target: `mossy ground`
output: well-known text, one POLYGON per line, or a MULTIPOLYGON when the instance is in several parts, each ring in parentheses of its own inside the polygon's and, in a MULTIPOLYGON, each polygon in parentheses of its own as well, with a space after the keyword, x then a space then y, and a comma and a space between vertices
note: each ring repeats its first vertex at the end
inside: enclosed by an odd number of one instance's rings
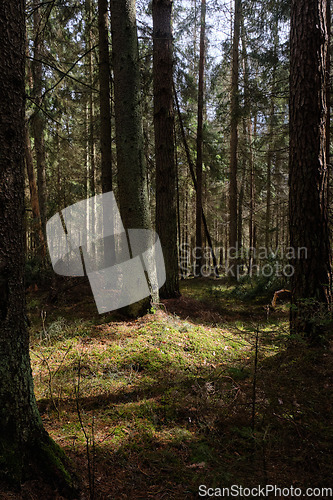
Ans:
POLYGON ((74 461, 82 477, 85 489, 84 498, 89 498, 87 438, 89 442, 90 492, 97 499, 176 499, 198 498, 198 488, 201 483, 213 487, 225 487, 237 484, 247 487, 268 484, 283 486, 331 486, 332 471, 332 350, 327 347, 310 348, 299 339, 290 339, 288 331, 288 306, 282 304, 269 316, 262 301, 242 302, 222 280, 188 280, 182 283, 182 298, 162 302, 161 309, 136 320, 128 321, 113 315, 98 316, 90 295, 77 289, 60 298, 57 305, 48 305, 43 292, 33 292, 28 298, 28 308, 31 321, 31 355, 37 400, 45 427, 53 438, 74 461), (254 410, 253 389, 256 332, 259 336, 258 368, 254 410), (41 311, 46 313, 43 330, 41 311))

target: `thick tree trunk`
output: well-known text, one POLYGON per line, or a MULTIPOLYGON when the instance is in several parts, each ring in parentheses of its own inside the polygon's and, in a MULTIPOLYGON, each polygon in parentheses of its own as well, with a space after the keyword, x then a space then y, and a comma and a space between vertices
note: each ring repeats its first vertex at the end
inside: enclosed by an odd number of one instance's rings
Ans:
POLYGON ((63 454, 44 430, 34 395, 29 353, 29 338, 25 325, 24 254, 24 161, 25 139, 24 79, 25 41, 24 1, 1 0, 0 17, 0 92, 2 99, 0 114, 0 315, 0 479, 18 486, 24 479, 40 477, 44 472, 54 486, 56 480, 59 486, 64 486, 71 490, 71 479, 64 467, 66 460, 63 454))
POLYGON ((99 72, 100 94, 100 124, 101 160, 101 174, 102 192, 106 193, 112 190, 112 150, 111 127, 110 85, 110 64, 109 53, 108 30, 108 0, 98 0, 98 17, 99 39, 99 72))
POLYGON ((290 147, 289 170, 290 202, 289 206, 291 247, 296 248, 306 247, 308 256, 295 259, 293 263, 295 269, 291 286, 293 307, 291 311, 291 330, 317 339, 322 330, 319 320, 316 316, 322 308, 330 309, 332 299, 331 292, 332 279, 328 216, 327 195, 328 191, 327 124, 329 117, 329 110, 327 104, 327 91, 329 74, 327 61, 329 48, 329 35, 327 18, 328 0, 291 0, 291 59, 290 82, 290 147))
POLYGON ((204 95, 204 81, 205 59, 205 40, 206 8, 206 0, 201 0, 200 42, 199 72, 198 95, 198 104, 197 127, 197 145, 196 172, 196 180, 197 184, 196 195, 196 275, 200 276, 203 264, 202 247, 202 212, 203 208, 202 203, 202 182, 203 160, 202 156, 203 152, 203 117, 204 95))
MULTIPOLYGON (((143 135, 138 45, 137 34, 135 0, 125 0, 121 2, 117 0, 111 0, 111 22, 115 104, 118 191, 120 210, 123 223, 126 229, 151 229, 151 220, 147 189, 147 182, 143 135)), ((158 301, 158 293, 151 288, 153 302, 158 301)), ((129 309, 129 314, 134 314, 135 306, 129 309)), ((144 302, 142 310, 146 309, 148 301, 144 302)))
POLYGON ((171 22, 172 0, 153 0, 153 68, 154 90, 154 119, 155 141, 156 171, 156 230, 160 238, 166 267, 166 281, 160 291, 160 297, 169 298, 179 296, 178 260, 177 243, 177 208, 176 185, 177 174, 175 161, 174 140, 173 77, 173 58, 171 22))
POLYGON ((231 116, 230 154, 229 177, 229 239, 230 255, 233 255, 232 263, 229 267, 229 274, 232 278, 236 276, 236 266, 237 264, 236 251, 231 249, 237 249, 237 190, 238 136, 239 108, 238 88, 239 82, 239 44, 240 32, 241 10, 241 0, 235 0, 234 25, 232 59, 231 103, 231 108, 230 112, 231 116))
POLYGON ((327 198, 327 206, 329 206, 331 200, 330 197, 330 189, 329 182, 331 171, 330 149, 331 133, 331 78, 330 74, 331 68, 331 7, 331 2, 332 1, 328 0, 326 6, 326 13, 327 31, 329 35, 329 49, 327 50, 326 61, 326 104, 328 112, 326 123, 326 163, 328 171, 327 198))
POLYGON ((125 227, 130 228, 151 228, 151 223, 148 202, 146 179, 146 168, 144 154, 143 139, 140 83, 135 4, 135 0, 126 0, 122 2, 111 0, 111 23, 112 31, 115 104, 116 131, 117 160, 119 199, 121 213, 125 227))

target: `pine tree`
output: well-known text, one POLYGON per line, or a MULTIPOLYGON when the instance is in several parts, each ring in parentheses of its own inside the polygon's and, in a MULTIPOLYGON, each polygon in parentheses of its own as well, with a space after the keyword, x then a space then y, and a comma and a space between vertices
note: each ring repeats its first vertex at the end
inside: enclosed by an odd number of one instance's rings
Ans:
POLYGON ((241 10, 241 0, 235 0, 234 21, 234 27, 232 53, 232 70, 231 93, 231 109, 230 107, 231 121, 230 150, 230 157, 229 172, 230 176, 229 183, 229 215, 230 219, 229 226, 229 244, 231 255, 233 254, 233 262, 229 267, 230 276, 236 277, 235 260, 235 252, 238 245, 237 238, 237 180, 238 158, 238 135, 239 107, 238 87, 239 85, 239 46, 240 32, 241 10))
POLYGON ((176 170, 174 144, 174 120, 173 97, 173 58, 171 22, 172 0, 153 0, 153 67, 154 89, 154 118, 155 140, 156 172, 156 230, 160 238, 163 251, 166 269, 166 281, 160 292, 160 296, 164 298, 175 297, 179 295, 178 263, 177 248, 177 225, 176 170))
POLYGON ((203 117, 204 95, 204 81, 205 59, 205 48, 206 14, 206 0, 201 0, 200 33, 200 46, 199 69, 198 96, 197 132, 197 138, 196 145, 197 149, 196 168, 196 251, 196 275, 200 276, 203 264, 202 247, 202 210, 203 172, 203 117))
POLYGON ((38 410, 33 390, 33 382, 29 354, 29 337, 25 323, 24 261, 25 254, 24 215, 24 161, 25 137, 25 88, 24 84, 25 66, 25 18, 23 1, 0 0, 0 42, 1 46, 0 59, 0 93, 3 100, 0 115, 0 298, 0 480, 17 486, 27 478, 43 475, 53 484, 72 490, 71 479, 64 466, 66 459, 60 449, 50 438, 44 429, 38 410))
POLYGON ((99 42, 99 72, 100 94, 100 119, 101 165, 101 171, 102 191, 106 193, 112 190, 112 150, 111 127, 110 84, 110 61, 108 35, 108 0, 98 0, 98 12, 99 42))
POLYGON ((290 245, 296 249, 305 247, 307 253, 293 262, 295 271, 292 280, 292 293, 291 328, 293 332, 304 333, 311 337, 317 338, 321 331, 320 325, 314 319, 322 307, 326 310, 330 309, 332 299, 331 292, 332 278, 330 244, 328 226, 328 164, 327 151, 329 110, 327 104, 329 38, 328 21, 328 0, 291 0, 291 56, 290 79, 290 144, 289 175, 290 195, 290 245))
MULTIPOLYGON (((128 229, 151 229, 151 221, 147 187, 147 176, 143 134, 141 93, 135 0, 126 0, 122 2, 111 0, 111 21, 115 108, 117 163, 117 180, 120 211, 124 226, 128 229)), ((158 294, 154 286, 151 288, 152 298, 154 302, 158 300, 158 294)), ((130 315, 137 315, 136 308, 133 304, 127 311, 130 315)), ((147 310, 148 300, 139 306, 139 310, 147 310)))

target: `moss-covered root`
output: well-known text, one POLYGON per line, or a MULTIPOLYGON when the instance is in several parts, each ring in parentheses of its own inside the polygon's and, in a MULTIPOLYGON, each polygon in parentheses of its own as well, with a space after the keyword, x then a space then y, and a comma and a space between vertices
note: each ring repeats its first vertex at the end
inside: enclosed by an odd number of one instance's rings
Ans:
POLYGON ((31 441, 24 453, 21 449, 19 454, 16 448, 7 449, 8 453, 4 453, 4 449, 1 450, 0 462, 2 463, 0 474, 0 479, 12 490, 20 490, 22 484, 31 481, 37 482, 43 485, 47 485, 49 489, 58 491, 61 495, 67 499, 78 499, 80 487, 79 480, 69 459, 58 445, 51 439, 47 433, 43 433, 39 438, 31 441), (2 466, 6 463, 5 468, 2 466))
POLYGON ((71 499, 78 498, 79 486, 79 480, 68 458, 60 447, 47 435, 40 444, 40 446, 36 447, 33 451, 34 462, 38 465, 43 477, 50 485, 54 485, 67 498, 71 499))

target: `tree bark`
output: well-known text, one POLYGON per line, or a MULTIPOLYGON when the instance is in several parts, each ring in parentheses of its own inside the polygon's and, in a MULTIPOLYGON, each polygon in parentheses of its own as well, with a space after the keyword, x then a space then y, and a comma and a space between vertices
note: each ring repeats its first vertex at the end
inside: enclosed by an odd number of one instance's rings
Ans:
POLYGON ((153 0, 153 70, 154 92, 154 119, 155 141, 156 173, 156 229, 161 241, 166 269, 166 281, 160 291, 160 297, 165 298, 179 297, 178 257, 177 246, 177 207, 176 184, 177 174, 175 161, 174 140, 173 76, 173 55, 171 22, 172 0, 153 0))
POLYGON ((237 246, 237 191, 238 135, 239 107, 238 89, 239 81, 239 44, 240 32, 241 10, 241 0, 235 0, 234 25, 232 57, 232 70, 231 93, 231 110, 230 108, 231 120, 230 151, 229 180, 229 246, 230 255, 233 256, 232 263, 229 267, 229 277, 236 277, 237 246))
POLYGON ((277 20, 273 28, 273 33, 274 43, 273 54, 274 64, 272 74, 272 83, 271 94, 272 92, 270 107, 270 112, 268 128, 268 142, 267 165, 267 180, 266 189, 267 193, 266 202, 266 210, 265 233, 265 245, 267 250, 271 244, 271 225, 272 211, 271 207, 272 197, 272 168, 274 144, 274 136, 275 114, 275 107, 276 79, 277 65, 276 67, 277 55, 277 50, 279 42, 278 27, 277 20))
POLYGON ((18 486, 27 478, 47 477, 52 485, 57 485, 66 489, 68 496, 73 493, 72 480, 65 468, 66 458, 60 449, 49 437, 44 428, 38 411, 33 389, 33 382, 29 354, 29 337, 25 324, 24 255, 25 251, 24 232, 24 161, 25 139, 25 87, 24 83, 25 63, 25 22, 23 1, 0 0, 0 13, 0 92, 2 99, 0 114, 0 316, 0 480, 18 486))
POLYGON ((119 199, 121 213, 125 227, 150 228, 151 224, 149 211, 146 178, 146 168, 144 155, 140 83, 135 4, 135 0, 125 0, 121 2, 111 0, 111 24, 113 48, 112 52, 113 58, 115 102, 116 134, 119 199))
MULTIPOLYGON (((121 2, 117 0, 111 0, 111 23, 115 105, 117 164, 117 172, 119 203, 122 220, 126 229, 151 229, 151 221, 149 204, 148 200, 146 168, 144 148, 142 117, 138 46, 136 20, 135 0, 125 0, 121 2)), ((153 302, 158 301, 158 293, 151 288, 151 295, 153 302)), ((129 309, 129 314, 133 316, 135 307, 129 309)), ((142 307, 146 310, 147 300, 142 307)))
POLYGON ((291 0, 291 56, 290 79, 290 136, 289 181, 290 190, 289 201, 290 235, 291 246, 296 249, 304 246, 307 250, 307 259, 303 256, 294 260, 293 264, 295 269, 291 285, 293 307, 291 311, 291 331, 304 334, 315 339, 322 333, 322 326, 316 316, 323 309, 330 310, 332 298, 331 293, 332 278, 330 244, 328 226, 328 208, 327 204, 328 192, 327 124, 329 117, 327 94, 329 73, 328 68, 329 35, 327 14, 328 0, 291 0))
POLYGON ((37 171, 37 179, 38 191, 40 214, 44 237, 46 239, 46 210, 47 198, 46 175, 46 161, 44 135, 44 117, 41 109, 42 103, 42 43, 42 37, 40 7, 39 1, 35 0, 34 5, 33 24, 34 22, 34 43, 33 52, 34 58, 32 64, 33 88, 33 97, 36 105, 36 109, 32 118, 32 127, 34 139, 37 171))
POLYGON ((238 215, 237 230, 237 239, 239 251, 242 247, 243 243, 243 207, 245 190, 246 168, 246 162, 244 158, 243 161, 241 179, 239 194, 238 201, 238 212, 237 217, 238 215))
POLYGON ((202 244, 202 212, 203 208, 202 203, 202 184, 203 162, 202 153, 203 155, 203 117, 204 95, 204 81, 205 59, 205 40, 206 8, 206 0, 201 0, 200 42, 199 71, 198 96, 197 132, 197 137, 196 180, 197 184, 196 195, 196 275, 201 277, 201 270, 203 265, 202 244))
MULTIPOLYGON (((95 106, 92 89, 89 89, 88 106, 88 140, 89 162, 89 181, 90 195, 95 197, 96 191, 96 184, 95 180, 96 174, 96 165, 95 130, 95 106)), ((93 60, 93 43, 92 20, 92 7, 91 0, 85 0, 86 30, 86 49, 88 53, 88 79, 90 87, 93 87, 94 82, 94 78, 93 71, 94 73, 93 60)), ((90 222, 94 225, 94 219, 90 222)))
POLYGON ((268 137, 269 145, 268 143, 267 164, 266 193, 266 206, 265 229, 265 246, 267 250, 270 247, 271 241, 271 231, 270 233, 271 225, 271 210, 272 188, 272 171, 273 149, 273 129, 275 109, 274 102, 272 97, 270 114, 269 121, 269 128, 268 137))
MULTIPOLYGON (((183 122, 180 110, 179 102, 178 98, 177 93, 174 86, 174 93, 176 106, 180 129, 184 147, 189 168, 195 191, 197 191, 197 183, 194 170, 194 165, 192 161, 189 147, 186 138, 183 122)), ((204 228, 205 233, 208 243, 212 257, 215 275, 218 279, 219 275, 216 256, 213 247, 205 215, 203 207, 201 212, 202 216, 202 220, 204 228)))
POLYGON ((42 259, 45 259, 46 255, 46 251, 44 235, 42 226, 41 221, 39 205, 38 193, 36 179, 33 162, 30 139, 28 128, 28 124, 26 122, 25 131, 25 161, 27 172, 28 177, 29 187, 31 202, 33 223, 33 231, 36 247, 37 245, 37 252, 42 254, 42 259))
POLYGON ((110 85, 110 60, 109 53, 108 30, 108 0, 98 0, 98 17, 99 39, 99 72, 100 94, 100 128, 101 158, 101 174, 102 192, 105 193, 112 191, 112 150, 111 127, 110 85))
POLYGON ((241 29, 242 49, 244 88, 244 105, 246 116, 244 119, 244 132, 247 149, 248 159, 248 171, 249 177, 248 181, 249 187, 249 243, 248 266, 248 272, 251 276, 254 257, 255 235, 255 190, 254 167, 253 146, 252 119, 251 121, 252 110, 249 87, 249 74, 248 59, 246 43, 246 35, 244 25, 244 18, 242 13, 241 18, 241 29))
MULTIPOLYGON (((46 244, 41 220, 39 203, 38 190, 34 167, 28 121, 26 119, 25 134, 25 161, 29 185, 32 212, 33 226, 33 241, 37 250, 37 254, 41 253, 42 261, 44 261, 46 254, 46 244)), ((33 92, 33 80, 30 61, 29 58, 26 62, 26 78, 30 91, 33 92)), ((29 53, 28 44, 26 38, 26 55, 28 59, 29 53)))

